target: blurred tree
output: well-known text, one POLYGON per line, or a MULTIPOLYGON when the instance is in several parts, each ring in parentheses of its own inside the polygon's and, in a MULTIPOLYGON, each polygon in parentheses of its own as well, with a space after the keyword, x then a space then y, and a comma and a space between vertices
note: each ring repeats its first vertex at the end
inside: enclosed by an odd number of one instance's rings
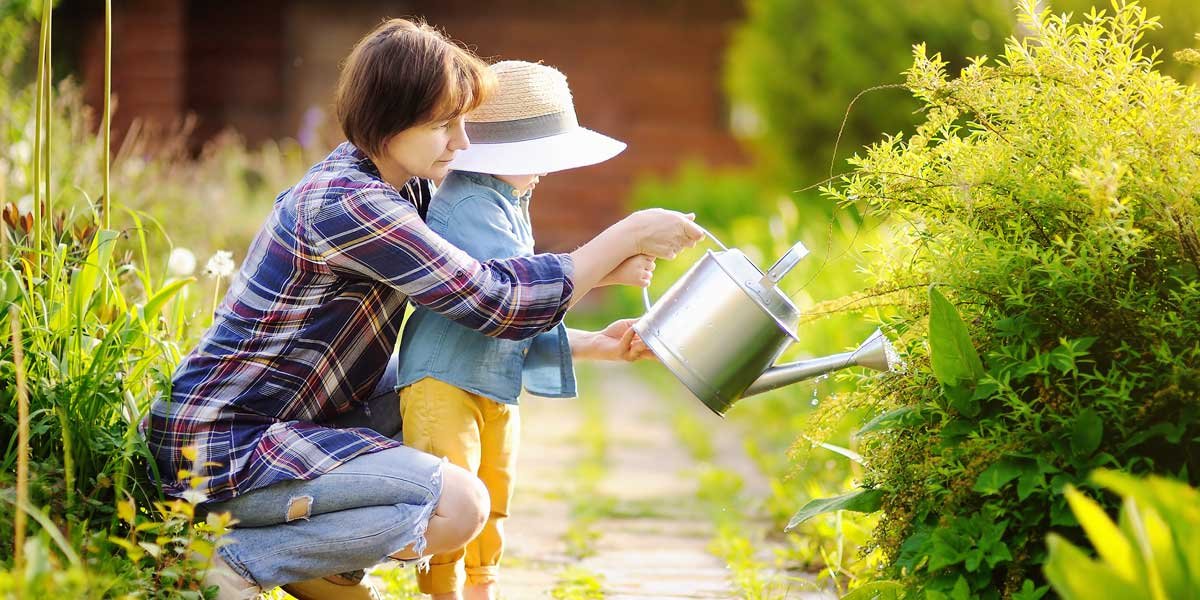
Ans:
MULTIPOLYGON (((866 93, 851 107, 835 157, 833 148, 848 107, 858 93, 876 86, 901 83, 901 73, 910 66, 911 45, 925 42, 931 54, 938 52, 951 59, 950 72, 964 66, 963 57, 997 54, 1015 26, 1015 0, 907 0, 880 2, 873 0, 746 0, 746 21, 736 30, 726 61, 726 85, 733 105, 731 119, 734 132, 748 141, 770 180, 792 189, 811 185, 830 176, 831 158, 834 173, 845 171, 845 160, 886 133, 910 130, 917 121, 917 103, 902 90, 885 89, 866 93)), ((1159 15, 1164 28, 1150 33, 1146 42, 1170 51, 1194 46, 1192 36, 1200 27, 1200 3, 1195 0, 1142 0, 1150 15, 1159 15)), ((1108 8, 1108 0, 1043 0, 1043 5, 1057 12, 1086 13, 1090 7, 1108 8)), ((1164 71, 1179 78, 1188 72, 1167 53, 1163 55, 1164 71)))
MULTIPOLYGON (((747 139, 771 178, 786 186, 803 187, 828 177, 835 141, 848 106, 858 93, 878 85, 901 83, 903 71, 910 66, 911 45, 925 41, 931 51, 955 57, 995 53, 1012 29, 1013 16, 1009 0, 959 0, 880 2, 872 0, 747 0, 747 19, 735 33, 726 63, 726 85, 733 102, 732 124, 737 134, 747 139)), ((903 90, 879 90, 863 95, 852 108, 836 155, 835 172, 844 170, 844 160, 885 132, 895 132, 914 124, 917 105, 903 90)))
POLYGON ((30 33, 37 22, 42 6, 42 0, 0 0, 0 73, 6 73, 10 67, 22 59, 28 47, 30 33))

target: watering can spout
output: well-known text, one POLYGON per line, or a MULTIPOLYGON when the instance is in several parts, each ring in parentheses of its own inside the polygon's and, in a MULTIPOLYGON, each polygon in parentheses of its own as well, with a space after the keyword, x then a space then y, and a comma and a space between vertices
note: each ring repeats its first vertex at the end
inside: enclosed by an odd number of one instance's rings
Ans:
POLYGON ((880 330, 877 330, 855 350, 823 357, 799 361, 776 366, 769 368, 741 394, 743 398, 830 373, 834 371, 853 366, 861 366, 880 371, 890 371, 896 368, 898 360, 889 342, 880 330))

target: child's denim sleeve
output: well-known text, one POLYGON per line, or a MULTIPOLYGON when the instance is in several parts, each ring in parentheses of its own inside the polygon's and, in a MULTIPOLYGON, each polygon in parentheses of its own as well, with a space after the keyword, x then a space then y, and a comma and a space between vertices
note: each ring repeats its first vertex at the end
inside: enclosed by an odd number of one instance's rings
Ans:
POLYGON ((495 201, 484 197, 472 195, 456 201, 442 218, 431 220, 431 226, 448 241, 466 252, 474 258, 481 261, 500 258, 508 258, 529 253, 525 243, 519 238, 508 215, 495 201))

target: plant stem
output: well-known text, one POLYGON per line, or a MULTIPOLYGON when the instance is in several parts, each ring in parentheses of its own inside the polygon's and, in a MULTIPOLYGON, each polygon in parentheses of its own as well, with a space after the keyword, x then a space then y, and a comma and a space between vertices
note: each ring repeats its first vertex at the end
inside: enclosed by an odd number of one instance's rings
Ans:
POLYGON ((33 186, 33 226, 31 230, 34 263, 33 274, 36 278, 40 273, 40 259, 36 258, 41 248, 41 230, 42 226, 41 209, 41 187, 38 179, 41 175, 42 139, 42 111, 45 79, 44 75, 47 34, 46 7, 50 0, 45 0, 43 7, 39 43, 38 66, 35 107, 35 138, 34 149, 32 154, 34 179, 33 186))
POLYGON ((102 207, 104 228, 108 230, 111 226, 111 208, 109 183, 110 177, 110 164, 111 96, 111 33, 112 29, 111 16, 112 9, 111 0, 105 0, 105 42, 104 75, 103 124, 103 149, 102 162, 103 168, 102 181, 102 207))
POLYGON ((210 315, 210 319, 214 317, 221 298, 220 294, 222 278, 219 276, 215 278, 212 308, 210 315))
POLYGON ((49 228, 48 245, 52 250, 55 246, 53 200, 51 196, 51 187, 50 164, 52 139, 51 116, 52 108, 53 82, 51 57, 52 47, 52 12, 53 0, 45 0, 43 7, 43 13, 45 36, 44 70, 40 69, 44 74, 45 82, 41 102, 43 103, 42 116, 44 123, 44 157, 41 165, 44 177, 44 199, 46 206, 44 217, 49 228))
POLYGON ((25 509, 28 504, 29 413, 26 378, 24 368, 24 353, 21 339, 20 314, 16 305, 12 303, 7 310, 12 333, 14 367, 16 372, 16 391, 18 410, 18 446, 15 517, 14 522, 14 570, 17 574, 23 572, 23 548, 27 524, 25 509))
POLYGON ((65 480, 66 496, 65 505, 68 510, 74 506, 75 488, 75 480, 73 446, 71 435, 71 425, 68 420, 65 408, 60 405, 55 411, 59 419, 62 433, 63 451, 63 464, 65 480))

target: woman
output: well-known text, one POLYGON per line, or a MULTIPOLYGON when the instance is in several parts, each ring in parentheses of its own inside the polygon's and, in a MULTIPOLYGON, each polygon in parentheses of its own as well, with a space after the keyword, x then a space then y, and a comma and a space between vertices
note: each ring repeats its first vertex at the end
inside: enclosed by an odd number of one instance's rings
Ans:
POLYGON ((230 512, 240 523, 215 558, 206 581, 221 588, 220 598, 246 598, 278 585, 313 598, 321 585, 346 582, 326 575, 366 568, 387 558, 410 561, 463 546, 478 533, 489 513, 487 494, 478 479, 464 470, 402 445, 372 429, 333 427, 338 418, 366 406, 383 377, 409 299, 458 323, 496 337, 524 339, 556 326, 568 307, 630 256, 645 254, 668 259, 703 236, 687 215, 661 210, 642 211, 625 218, 571 254, 546 254, 480 263, 431 232, 420 218, 433 181, 444 177, 455 154, 469 145, 461 118, 484 99, 492 83, 485 65, 426 25, 397 19, 386 22, 359 41, 347 60, 337 87, 337 114, 347 140, 279 197, 206 333, 175 373, 171 397, 155 403, 143 428, 169 495, 202 494, 206 510, 230 512))

